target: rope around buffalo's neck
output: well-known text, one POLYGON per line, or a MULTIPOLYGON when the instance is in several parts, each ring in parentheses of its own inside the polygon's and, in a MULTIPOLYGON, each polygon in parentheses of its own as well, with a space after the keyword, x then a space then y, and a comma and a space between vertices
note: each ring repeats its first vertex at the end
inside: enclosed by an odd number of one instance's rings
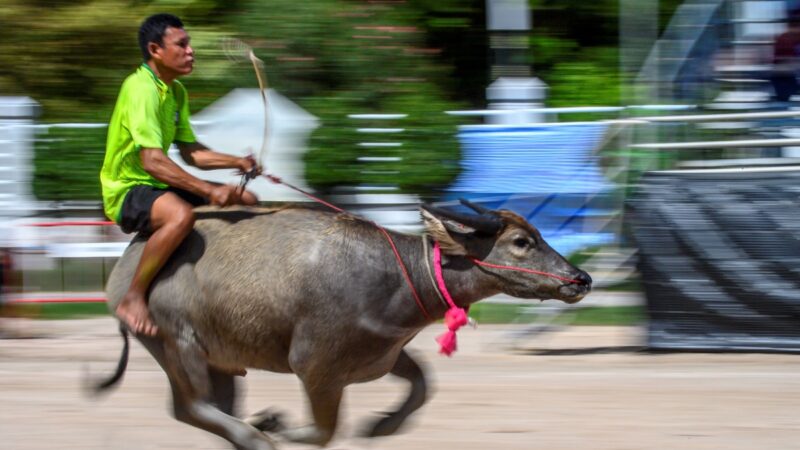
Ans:
POLYGON ((431 265, 429 253, 428 236, 427 234, 423 233, 421 238, 423 249, 424 260, 426 267, 426 272, 428 276, 430 281, 434 287, 434 290, 437 296, 443 305, 447 308, 449 307, 448 303, 442 295, 441 291, 438 287, 431 265))
POLYGON ((457 338, 456 333, 458 329, 469 321, 466 310, 457 306, 453 300, 447 288, 444 280, 441 259, 441 249, 438 242, 434 240, 433 255, 433 264, 436 281, 436 285, 449 306, 444 317, 444 322, 448 329, 445 333, 441 335, 436 339, 440 346, 440 353, 450 356, 457 350, 457 338))
MULTIPOLYGON (((466 309, 457 306, 451 296, 445 282, 443 275, 441 248, 438 242, 434 240, 433 251, 433 265, 435 277, 435 284, 438 288, 438 292, 444 299, 449 307, 445 314, 444 321, 448 330, 436 339, 440 346, 440 353, 450 356, 457 350, 457 330, 461 327, 469 322, 469 320, 466 309)), ((549 277, 572 283, 580 283, 579 280, 564 278, 551 273, 519 267, 494 264, 485 262, 471 256, 466 257, 475 264, 479 266, 488 267, 505 270, 509 270, 540 275, 549 277)), ((426 263, 427 261, 427 250, 426 252, 426 263)))

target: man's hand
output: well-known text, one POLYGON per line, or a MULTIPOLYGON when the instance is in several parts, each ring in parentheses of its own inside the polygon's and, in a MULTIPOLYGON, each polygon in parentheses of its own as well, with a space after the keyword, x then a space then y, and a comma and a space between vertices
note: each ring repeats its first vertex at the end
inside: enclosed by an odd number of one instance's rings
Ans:
POLYGON ((253 155, 249 155, 238 159, 238 168, 240 174, 248 174, 251 176, 248 178, 254 178, 262 173, 262 167, 258 165, 253 155))
POLYGON ((212 189, 209 196, 209 200, 212 205, 223 206, 227 206, 235 204, 241 204, 241 194, 237 187, 230 185, 218 185, 212 189))

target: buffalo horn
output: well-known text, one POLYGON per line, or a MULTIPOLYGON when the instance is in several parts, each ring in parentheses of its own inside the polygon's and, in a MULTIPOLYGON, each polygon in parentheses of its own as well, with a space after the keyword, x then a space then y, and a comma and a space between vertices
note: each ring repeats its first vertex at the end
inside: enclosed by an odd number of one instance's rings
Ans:
POLYGON ((470 227, 484 234, 494 235, 502 228, 502 221, 498 216, 478 215, 469 215, 439 208, 426 204, 422 207, 437 215, 453 220, 470 227))
POLYGON ((482 215, 493 215, 494 211, 479 205, 471 202, 461 197, 459 200, 461 204, 469 208, 482 215))

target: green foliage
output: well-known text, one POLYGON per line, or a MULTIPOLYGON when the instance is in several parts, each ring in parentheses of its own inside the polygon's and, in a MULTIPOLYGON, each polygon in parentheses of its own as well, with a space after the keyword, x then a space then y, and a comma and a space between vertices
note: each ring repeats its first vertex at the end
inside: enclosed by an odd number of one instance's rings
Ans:
MULTIPOLYGON (((565 309, 560 317, 556 319, 556 324, 590 326, 633 326, 642 324, 645 320, 646 314, 644 307, 639 306, 584 307, 579 304, 565 309)), ((470 316, 480 324, 504 324, 513 323, 517 324, 534 323, 543 314, 549 313, 546 309, 551 305, 527 304, 508 304, 483 302, 472 305, 470 309, 470 316), (537 311, 538 307, 544 309, 541 313, 537 311)))
POLYGON ((335 109, 321 110, 322 127, 312 140, 312 147, 306 156, 307 168, 306 177, 318 188, 325 191, 340 185, 396 186, 407 192, 427 194, 450 182, 457 172, 458 151, 455 137, 457 120, 441 113, 453 106, 444 101, 436 101, 435 87, 415 85, 412 92, 406 95, 390 96, 381 100, 382 107, 373 108, 347 96, 334 105, 335 109), (347 113, 364 113, 395 112, 409 115, 405 118, 392 120, 359 120, 348 118, 347 113), (386 128, 401 128, 403 132, 384 135, 370 135, 356 132, 357 128, 367 127, 386 128), (364 148, 358 145, 364 142, 399 142, 401 147, 364 148), (400 162, 359 162, 358 157, 378 157, 401 158, 400 162))
MULTIPOLYGON (((619 0, 597 0, 588 2, 581 0, 529 0, 533 14, 533 29, 530 40, 529 62, 534 68, 535 74, 549 85, 548 106, 615 106, 629 101, 621 98, 621 86, 625 81, 619 76, 619 0)), ((659 5, 659 24, 666 24, 673 11, 684 0, 660 0, 659 5)), ((570 120, 584 120, 588 117, 570 116, 570 120)))
POLYGON ((620 82, 616 67, 604 64, 602 58, 595 56, 596 60, 582 61, 566 61, 555 65, 550 72, 551 77, 560 81, 551 87, 549 104, 556 107, 565 106, 584 106, 591 105, 614 106, 619 104, 620 96, 620 82))
MULTIPOLYGON (((301 105, 321 119, 322 126, 312 138, 310 151, 306 156, 308 182, 322 191, 341 185, 394 185, 406 192, 426 193, 449 183, 455 174, 458 149, 454 136, 456 121, 442 113, 459 105, 447 99, 442 87, 445 72, 425 48, 421 25, 424 18, 411 8, 394 5, 344 1, 308 1, 302 3, 285 1, 268 1, 275 12, 269 17, 270 26, 264 26, 264 20, 251 14, 241 15, 236 18, 237 28, 254 42, 257 52, 267 62, 273 86, 298 101, 301 105), (407 114, 407 118, 391 122, 353 120, 348 115, 369 113, 407 114), (367 135, 356 131, 364 127, 403 128, 403 132, 390 135, 367 135), (358 145, 364 142, 398 142, 402 147, 366 148, 358 145), (359 162, 358 157, 402 158, 399 162, 359 162), (299 17, 313 18, 314 26, 296 23, 299 17)), ((262 1, 251 1, 246 9, 266 4, 262 1)))
POLYGON ((16 305, 9 307, 9 311, 4 313, 9 316, 14 317, 19 317, 34 318, 40 320, 72 320, 86 318, 94 318, 109 315, 108 306, 104 303, 46 303, 44 304, 28 304, 16 305))
POLYGON ((236 2, 203 0, 140 1, 124 0, 6 0, 0 7, 0 94, 28 94, 42 104, 45 120, 77 122, 82 121, 106 121, 110 116, 116 94, 124 77, 140 64, 141 57, 137 41, 137 30, 142 20, 150 14, 167 11, 181 16, 193 35, 201 35, 214 28, 236 2))
MULTIPOLYGON (((136 38, 139 24, 148 15, 165 9, 182 16, 189 25, 194 17, 210 17, 205 23, 217 22, 215 11, 224 9, 225 1, 153 1, 93 0, 33 1, 11 0, 0 6, 0 95, 28 95, 41 104, 44 122, 106 123, 111 115, 117 93, 123 79, 142 62, 136 38)), ((74 129, 53 128, 40 134, 36 146, 33 190, 40 200, 100 199, 98 176, 105 149, 105 129, 74 129)), ((225 92, 208 88, 209 78, 200 77, 198 99, 215 98, 225 92)), ((191 30, 202 39, 214 32, 206 25, 191 30)))
POLYGON ((137 22, 143 12, 143 8, 130 8, 128 2, 116 0, 81 1, 63 1, 44 7, 36 2, 10 0, 4 4, 0 20, 0 88, 4 94, 28 94, 42 104, 46 117, 83 120, 92 117, 98 117, 97 108, 111 109, 105 104, 119 86, 113 79, 136 65, 139 58, 135 41, 137 22))
POLYGON ((105 151, 106 128, 60 128, 52 127, 38 134, 34 165, 36 169, 33 187, 36 196, 41 199, 61 201, 74 200, 99 200, 100 196, 99 169, 102 165, 105 151))

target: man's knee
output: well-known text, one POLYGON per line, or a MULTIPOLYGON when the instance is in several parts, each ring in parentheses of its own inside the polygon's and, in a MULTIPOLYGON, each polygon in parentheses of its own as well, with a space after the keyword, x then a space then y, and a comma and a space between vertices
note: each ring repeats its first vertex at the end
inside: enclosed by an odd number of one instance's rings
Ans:
POLYGON ((257 196, 250 191, 244 191, 244 192, 241 197, 242 203, 245 205, 252 206, 257 204, 258 200, 257 196))
POLYGON ((179 230, 184 235, 189 233, 193 227, 195 222, 195 214, 191 205, 173 193, 166 193, 156 200, 151 211, 151 220, 155 230, 165 226, 175 230, 179 230))
POLYGON ((172 218, 171 222, 177 227, 187 233, 193 228, 196 218, 193 208, 188 204, 180 208, 177 208, 172 218))

